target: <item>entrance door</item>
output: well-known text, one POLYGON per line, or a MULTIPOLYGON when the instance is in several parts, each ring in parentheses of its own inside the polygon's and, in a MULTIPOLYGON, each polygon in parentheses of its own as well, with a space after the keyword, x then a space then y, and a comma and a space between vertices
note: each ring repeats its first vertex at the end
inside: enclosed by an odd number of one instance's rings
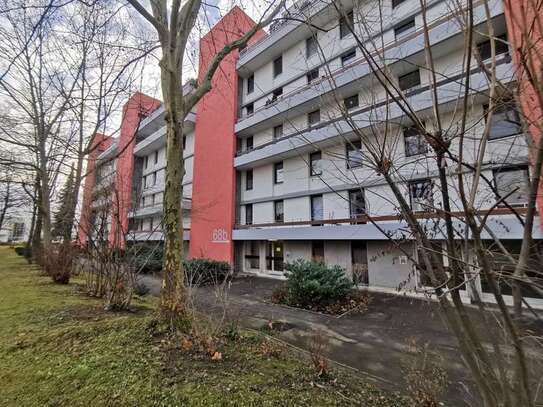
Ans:
POLYGON ((266 268, 268 272, 275 273, 283 273, 284 267, 284 261, 283 242, 279 241, 269 241, 267 246, 266 261, 266 268))
POLYGON ((367 254, 367 245, 365 241, 351 241, 352 259, 352 274, 353 282, 357 285, 368 285, 369 283, 368 269, 367 254))

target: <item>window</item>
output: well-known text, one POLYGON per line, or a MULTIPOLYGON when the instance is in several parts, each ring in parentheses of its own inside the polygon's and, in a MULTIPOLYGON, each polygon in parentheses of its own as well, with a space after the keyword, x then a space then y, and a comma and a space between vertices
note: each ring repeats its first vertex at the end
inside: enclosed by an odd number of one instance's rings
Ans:
POLYGON ((153 205, 155 204, 156 194, 152 194, 151 199, 151 204, 153 205))
MULTIPOLYGON (((509 54, 509 47, 507 42, 507 38, 506 33, 502 35, 498 36, 494 39, 496 56, 503 54, 509 54)), ((483 42, 477 45, 478 51, 483 61, 490 59, 492 55, 491 46, 491 39, 483 42)))
POLYGON ((183 135, 183 138, 182 145, 184 151, 186 148, 187 136, 185 135, 183 135))
POLYGON ((312 244, 312 261, 318 263, 324 263, 324 241, 313 241, 312 244))
POLYGON ((146 198, 145 196, 141 198, 141 206, 144 207, 146 206, 146 198))
POLYGON ((353 23, 354 15, 352 10, 340 17, 339 22, 340 34, 340 38, 343 38, 350 34, 353 29, 353 23))
POLYGON ((324 215, 323 206, 323 196, 321 195, 315 195, 310 197, 311 203, 311 220, 314 221, 323 220, 324 215))
MULTIPOLYGON (((495 109, 490 120, 490 128, 489 139, 497 139, 522 133, 522 125, 520 120, 520 116, 513 102, 505 102, 495 108, 495 109)), ((484 110, 488 112, 488 106, 484 106, 484 110)))
POLYGON ((394 8, 405 2, 405 0, 392 0, 392 8, 394 8))
POLYGON ((353 48, 345 53, 341 56, 341 60, 342 66, 346 66, 349 62, 350 61, 356 57, 356 49, 353 48))
POLYGON ((245 139, 246 141, 246 151, 249 151, 253 149, 253 136, 249 136, 245 139))
POLYGON ((318 68, 310 71, 306 74, 307 82, 309 84, 313 82, 314 80, 318 79, 319 75, 319 70, 318 68))
POLYGON ((246 173, 246 191, 254 189, 253 188, 253 171, 251 170, 247 170, 246 173))
POLYGON ((357 218, 366 213, 365 204, 364 191, 359 188, 358 189, 350 190, 349 193, 350 217, 353 218, 357 218))
POLYGON ((400 24, 394 28, 394 31, 396 40, 403 38, 408 35, 416 31, 415 20, 414 18, 400 24))
POLYGON ((361 167, 363 164, 363 157, 361 140, 356 140, 351 142, 348 141, 346 145, 347 167, 352 168, 361 167))
POLYGON ((528 169, 525 167, 514 167, 510 168, 503 168, 494 171, 494 180, 498 195, 497 200, 507 196, 504 201, 513 206, 523 206, 528 202, 529 182, 530 182, 528 169))
POLYGON ((357 93, 356 95, 354 95, 344 99, 344 105, 347 110, 354 108, 359 106, 359 97, 357 93))
POLYGON ((154 172, 152 175, 153 182, 152 180, 152 186, 155 186, 157 183, 157 172, 154 172))
POLYGON ((259 254, 260 246, 258 241, 247 241, 246 244, 249 247, 246 247, 246 253, 245 257, 247 266, 250 269, 260 269, 260 256, 259 254))
POLYGON ((318 49, 318 44, 316 36, 312 36, 306 39, 306 57, 308 58, 317 53, 318 49))
POLYGON ((283 200, 279 200, 274 202, 274 219, 276 223, 280 223, 284 222, 284 213, 283 200))
POLYGON ((148 156, 145 156, 144 161, 144 167, 145 169, 148 168, 148 164, 149 158, 148 156))
POLYGON ((283 56, 280 56, 273 61, 273 73, 274 77, 276 77, 281 74, 283 70, 282 57, 283 56))
POLYGON ((283 124, 276 126, 273 129, 273 137, 274 139, 278 139, 282 137, 283 135, 283 124))
POLYGON ((320 121, 320 110, 318 110, 308 113, 308 127, 311 127, 319 123, 320 121))
POLYGON ((417 70, 401 76, 399 78, 399 86, 402 91, 405 91, 413 89, 421 85, 420 76, 420 72, 417 68, 417 70))
POLYGON ((254 112, 254 104, 252 103, 248 103, 250 104, 247 104, 245 108, 246 108, 246 115, 248 116, 253 114, 254 112))
POLYGON ((247 94, 249 94, 253 92, 254 90, 254 74, 251 75, 251 76, 247 78, 247 94))
POLYGON ((253 222, 253 205, 251 204, 246 204, 245 207, 245 224, 247 225, 251 225, 253 222))
POLYGON ((159 151, 157 150, 156 152, 155 150, 154 161, 155 166, 158 162, 159 155, 159 151))
POLYGON ((318 151, 310 154, 310 175, 313 176, 318 176, 322 174, 321 162, 322 160, 322 155, 320 151, 318 151))
POLYGON ((149 223, 150 221, 149 226, 150 224, 149 230, 152 231, 153 231, 153 220, 154 220, 151 216, 149 223))
POLYGON ((427 212, 433 208, 433 185, 431 180, 421 180, 419 181, 414 181, 409 183, 409 189, 411 204, 413 211, 418 212, 427 212))
POLYGON ((272 92, 272 101, 274 101, 278 99, 283 93, 283 88, 281 87, 276 89, 272 92))
POLYGON ((415 155, 424 154, 428 152, 428 147, 423 135, 414 127, 410 127, 403 130, 405 147, 405 153, 406 157, 414 156, 415 155))
POLYGON ((147 176, 144 176, 143 179, 143 187, 144 189, 147 188, 147 176))
POLYGON ((274 164, 274 183, 277 184, 283 183, 284 179, 283 166, 283 161, 274 164))

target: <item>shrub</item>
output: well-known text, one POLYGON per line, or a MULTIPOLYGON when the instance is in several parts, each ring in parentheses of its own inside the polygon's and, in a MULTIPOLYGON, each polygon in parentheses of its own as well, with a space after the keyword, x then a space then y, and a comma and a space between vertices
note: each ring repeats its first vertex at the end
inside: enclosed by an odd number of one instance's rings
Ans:
POLYGON ((163 244, 136 243, 127 248, 125 255, 125 259, 134 267, 137 272, 150 273, 160 272, 162 270, 163 260, 163 244))
POLYGON ((353 282, 345 274, 344 269, 337 265, 329 267, 322 263, 309 262, 304 260, 297 260, 292 263, 286 264, 287 276, 287 300, 290 305, 305 306, 309 306, 317 304, 329 303, 345 297, 353 287, 353 282))
POLYGON ((14 248, 14 249, 17 255, 26 257, 30 257, 31 255, 31 249, 25 246, 18 246, 14 248))
POLYGON ((184 261, 185 276, 189 285, 200 285, 217 284, 221 283, 227 279, 232 271, 229 263, 221 261, 217 261, 209 259, 191 259, 184 261))

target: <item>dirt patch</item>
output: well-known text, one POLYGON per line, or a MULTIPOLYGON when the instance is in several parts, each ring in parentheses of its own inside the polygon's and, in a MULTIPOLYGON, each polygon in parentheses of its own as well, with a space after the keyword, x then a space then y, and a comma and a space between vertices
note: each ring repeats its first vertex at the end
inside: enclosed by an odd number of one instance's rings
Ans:
POLYGON ((356 290, 349 292, 345 297, 332 302, 313 304, 299 304, 290 302, 285 287, 281 287, 275 290, 270 299, 272 303, 293 307, 334 316, 341 316, 347 314, 352 314, 363 313, 367 311, 372 299, 372 297, 367 293, 356 290))

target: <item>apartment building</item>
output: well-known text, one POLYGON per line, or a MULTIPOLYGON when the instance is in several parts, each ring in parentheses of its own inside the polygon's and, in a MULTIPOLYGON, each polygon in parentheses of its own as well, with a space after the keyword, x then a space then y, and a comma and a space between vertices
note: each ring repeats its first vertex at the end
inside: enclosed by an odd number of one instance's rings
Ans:
MULTIPOLYGON (((245 271, 282 275, 285 263, 298 258, 322 260, 329 264, 339 264, 360 284, 393 290, 399 287, 424 288, 424 281, 414 270, 408 254, 416 258, 417 254, 390 188, 372 165, 369 149, 383 147, 393 163, 398 184, 416 212, 425 213, 441 207, 435 159, 398 104, 391 101, 362 51, 373 53, 379 67, 385 61, 412 108, 431 126, 433 101, 425 64, 423 19, 420 1, 415 0, 383 1, 380 11, 374 1, 342 2, 341 10, 332 2, 304 2, 289 11, 299 18, 275 25, 268 36, 242 53, 236 65, 243 84, 239 118, 235 128, 239 146, 234 165, 239 174, 238 223, 232 237, 239 242, 239 264, 245 271), (347 121, 354 123, 369 140, 363 143, 347 121), (388 127, 385 141, 383 129, 385 122, 388 127), (391 236, 402 244, 392 243, 391 236), (312 25, 298 22, 309 20, 312 25)), ((428 1, 427 15, 428 33, 437 80, 437 96, 443 128, 451 134, 452 149, 458 151, 458 122, 463 110, 459 98, 464 92, 466 80, 463 69, 465 35, 455 7, 449 1, 428 1)), ((494 114, 481 176, 493 181, 502 196, 518 188, 507 200, 512 207, 523 207, 528 199, 523 191, 529 179, 529 158, 527 142, 515 103, 511 101, 494 114)), ((472 163, 486 125, 482 121, 488 102, 489 81, 474 57, 469 79, 468 130, 470 142, 464 145, 464 160, 472 163)), ((505 86, 515 87, 515 69, 507 42, 508 33, 502 0, 488 2, 490 20, 497 40, 496 77, 505 86)), ((497 210, 489 217, 490 232, 504 241, 513 250, 521 245, 522 229, 518 220, 507 210, 497 210)), ((488 32, 488 21, 484 3, 474 8, 478 48, 483 61, 491 56, 490 42, 484 34, 488 32)), ((496 193, 481 181, 475 204, 482 213, 496 205, 496 193)), ((444 245, 440 222, 430 217, 423 222, 439 248, 444 245)), ((450 176, 452 208, 460 211, 458 188, 454 188, 456 176, 450 176)), ((477 281, 478 288, 485 294, 486 284, 477 281)), ((543 237, 539 228, 534 237, 543 237)))
MULTIPOLYGON (((185 191, 182 203, 185 213, 185 239, 190 239, 189 255, 229 261, 240 271, 281 278, 285 263, 300 258, 341 265, 357 284, 380 290, 424 289, 425 281, 417 273, 410 258, 417 258, 417 251, 390 187, 375 169, 371 151, 384 151, 394 168, 394 179, 436 244, 436 250, 444 250, 442 223, 434 214, 442 205, 435 157, 398 104, 389 99, 375 70, 386 64, 395 87, 401 89, 409 105, 432 130, 432 115, 436 98, 440 119, 454 152, 459 152, 459 124, 464 113, 463 96, 469 78, 466 129, 462 152, 466 163, 474 160, 481 143, 489 101, 489 79, 478 58, 473 58, 468 76, 464 68, 464 37, 458 5, 444 0, 427 1, 426 17, 436 80, 435 98, 425 66, 425 40, 422 9, 419 0, 384 0, 380 9, 373 0, 355 2, 298 2, 287 11, 291 18, 273 24, 267 33, 259 32, 252 43, 239 53, 233 52, 222 64, 215 77, 213 87, 187 119, 185 191)), ((483 214, 492 208, 484 238, 498 237, 513 251, 520 246, 523 228, 509 208, 496 207, 497 191, 522 215, 527 199, 524 188, 530 177, 528 137, 514 101, 503 99, 492 117, 475 207, 483 214)), ((164 160, 163 112, 154 101, 155 110, 139 124, 137 141, 131 151, 133 163, 130 225, 127 240, 161 239, 160 222, 164 160)), ((506 89, 518 87, 513 47, 509 43, 515 29, 502 0, 489 0, 487 10, 482 2, 474 5, 475 39, 481 62, 488 63, 492 48, 487 35, 490 23, 496 39, 495 76, 506 89)), ((250 28, 253 22, 236 7, 200 42, 200 79, 214 54, 226 43, 250 28)), ((452 210, 461 211, 457 180, 451 169, 449 179, 452 210)), ((485 297, 486 283, 478 279, 474 288, 485 297)), ((539 217, 533 238, 543 239, 539 217)), ((457 219, 455 225, 461 237, 464 225, 457 219)), ((471 247, 462 247, 465 256, 471 259, 471 247)), ((447 166, 454 168, 456 164, 450 159, 447 166)), ((470 186, 474 178, 466 172, 470 186)))

